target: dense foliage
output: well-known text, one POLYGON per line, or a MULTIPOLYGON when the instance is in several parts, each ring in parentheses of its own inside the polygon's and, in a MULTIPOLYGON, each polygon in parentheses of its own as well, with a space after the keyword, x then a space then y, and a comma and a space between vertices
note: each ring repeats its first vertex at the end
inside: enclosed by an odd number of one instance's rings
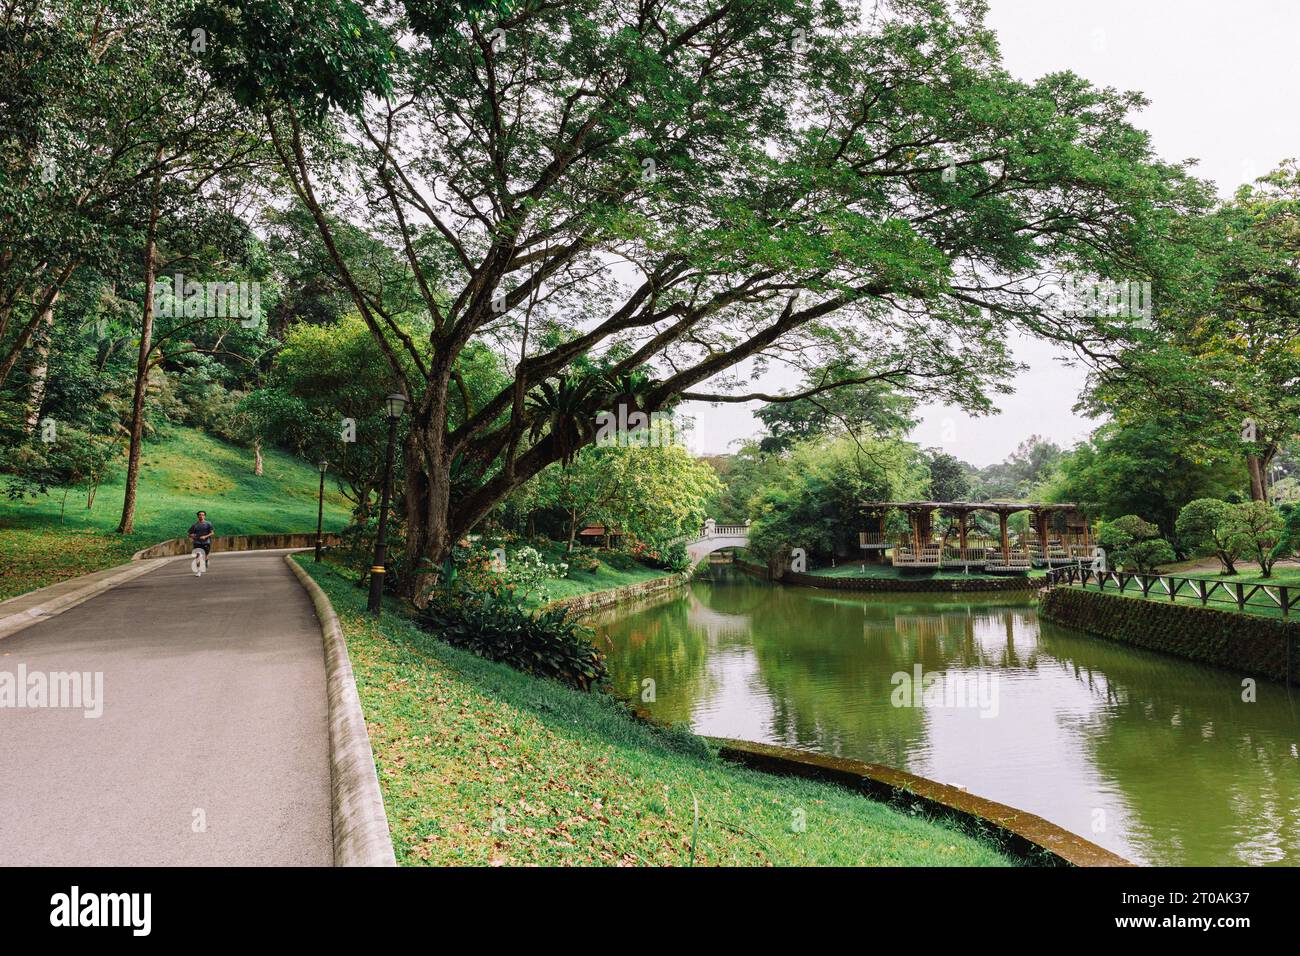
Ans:
POLYGON ((562 607, 545 608, 535 613, 527 610, 509 595, 463 590, 440 589, 419 615, 419 625, 454 645, 463 647, 487 659, 504 662, 526 672, 555 679, 585 690, 604 679, 607 673, 604 657, 591 643, 592 632, 580 624, 562 607))
POLYGON ((0 14, 0 485, 10 500, 57 495, 62 516, 111 487, 121 536, 133 532, 144 445, 183 425, 239 446, 254 476, 284 464, 278 448, 316 465, 353 506, 345 557, 368 568, 390 426, 396 450, 387 586, 419 599, 455 569, 539 595, 569 567, 585 573, 623 559, 675 571, 704 519, 752 524, 752 547, 771 558, 801 547, 815 560, 855 555, 864 498, 1044 498, 1078 503, 1122 532, 1128 515, 1159 528, 1115 545, 1132 565, 1165 561, 1165 547, 1270 565, 1292 553, 1297 535, 1267 504, 1271 479, 1300 470, 1286 450, 1300 428, 1300 168, 1288 161, 1223 203, 1181 166, 1160 161, 1129 117, 1144 101, 1060 71, 1023 83, 1004 69, 981 2, 889 0, 864 20, 851 5, 795 0, 719 4, 676 0, 631 9, 619 0, 360 3, 353 0, 114 0, 89 7, 66 0, 12 0, 0 14), (1079 408, 1105 422, 1073 450, 1033 434, 1005 461, 978 469, 907 439, 926 401, 988 414, 1017 371, 1007 343, 1023 331, 1063 343, 1094 370, 1079 408), (701 462, 677 442, 686 401, 755 404, 765 432, 730 455, 701 462), (1147 326, 1061 309, 1051 289, 1066 279, 1151 280, 1157 304, 1147 326), (498 575, 465 542, 509 534, 538 549, 498 575), (189 286, 257 292, 249 315, 187 299, 189 286), (771 395, 745 383, 781 367, 792 389, 771 395), (383 397, 397 391, 409 401, 399 423, 385 420, 383 397), (578 544, 586 525, 602 526, 602 555, 578 544), (601 423, 647 416, 605 442, 601 423))
POLYGON ((1098 542, 1105 551, 1110 568, 1147 574, 1155 572, 1160 563, 1173 561, 1175 557, 1172 547, 1160 536, 1159 527, 1135 515, 1125 515, 1101 524, 1098 535, 1098 542))

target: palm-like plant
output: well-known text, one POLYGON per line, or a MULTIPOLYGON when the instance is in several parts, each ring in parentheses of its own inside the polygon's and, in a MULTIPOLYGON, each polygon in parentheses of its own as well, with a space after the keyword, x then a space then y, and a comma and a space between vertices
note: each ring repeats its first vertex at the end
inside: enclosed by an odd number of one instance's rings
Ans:
POLYGON ((596 407, 600 394, 597 379, 565 375, 558 378, 555 383, 544 381, 528 396, 525 405, 527 416, 530 421, 530 439, 535 441, 548 431, 559 446, 561 465, 567 466, 582 446, 594 438, 596 430, 596 407))

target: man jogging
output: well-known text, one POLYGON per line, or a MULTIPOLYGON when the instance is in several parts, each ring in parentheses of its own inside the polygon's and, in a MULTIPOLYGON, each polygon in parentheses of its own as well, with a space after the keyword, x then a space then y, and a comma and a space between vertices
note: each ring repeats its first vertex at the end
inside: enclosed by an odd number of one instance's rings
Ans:
POLYGON ((195 553, 194 572, 197 577, 207 569, 207 562, 211 549, 214 530, 213 525, 207 521, 205 511, 197 511, 197 520, 188 531, 188 535, 192 542, 195 553), (199 550, 203 552, 202 557, 198 555, 199 550))

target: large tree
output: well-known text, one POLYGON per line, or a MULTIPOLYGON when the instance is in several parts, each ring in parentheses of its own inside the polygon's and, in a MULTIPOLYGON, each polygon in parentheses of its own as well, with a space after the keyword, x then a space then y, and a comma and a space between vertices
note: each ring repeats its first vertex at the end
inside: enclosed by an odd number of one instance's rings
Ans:
POLYGON ((857 7, 798 0, 623 2, 619 0, 521 0, 500 16, 423 0, 371 7, 321 0, 322 14, 276 30, 291 4, 209 4, 220 76, 261 110, 285 177, 313 220, 358 309, 387 356, 393 385, 411 398, 404 501, 409 560, 431 571, 455 542, 513 488, 595 438, 596 416, 622 402, 650 412, 687 398, 722 402, 806 398, 840 387, 884 381, 907 393, 978 409, 1014 369, 1005 345, 1014 326, 1070 342, 1085 355, 1100 355, 1114 330, 1090 318, 1054 314, 1046 286, 1068 272, 1128 279, 1143 276, 1184 193, 1182 172, 1153 161, 1147 137, 1126 120, 1140 96, 1097 89, 1067 72, 1019 83, 1004 70, 980 0, 882 2, 869 28, 860 26, 857 7), (382 236, 407 262, 429 320, 427 344, 395 336, 395 315, 335 247, 342 218, 382 236), (449 424, 457 356, 475 340, 492 341, 510 357, 514 380, 461 424, 449 424), (747 391, 730 376, 761 371, 778 359, 809 375, 830 367, 853 368, 856 374, 785 395, 747 391), (316 87, 287 86, 268 65, 318 63, 316 87))
POLYGON ((1281 448, 1300 434, 1300 167, 1290 160, 1256 182, 1242 187, 1233 199, 1209 214, 1191 216, 1177 226, 1196 252, 1184 262, 1186 268, 1167 277, 1165 294, 1157 298, 1158 334, 1141 337, 1113 363, 1100 368, 1083 406, 1096 414, 1106 413, 1122 423, 1159 421, 1182 436, 1186 451, 1204 459, 1230 452, 1244 457, 1250 497, 1266 501, 1268 469, 1281 448))
POLYGON ((1216 457, 1204 457, 1192 441, 1162 418, 1154 416, 1144 422, 1108 422, 1063 457, 1057 470, 1039 491, 1046 500, 1077 503, 1090 515, 1108 520, 1132 513, 1157 524, 1163 537, 1175 537, 1177 517, 1186 504, 1199 498, 1226 498, 1241 481, 1243 470, 1239 456, 1221 453, 1216 457))

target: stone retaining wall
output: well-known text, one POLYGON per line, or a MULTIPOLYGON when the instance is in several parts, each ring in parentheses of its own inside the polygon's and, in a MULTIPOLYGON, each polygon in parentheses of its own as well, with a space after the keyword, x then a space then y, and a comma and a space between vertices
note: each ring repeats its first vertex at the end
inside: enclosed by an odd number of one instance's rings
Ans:
MULTIPOLYGON (((777 583, 818 588, 874 592, 981 592, 1026 591, 1041 587, 1042 579, 1033 579, 1026 575, 1015 575, 1002 578, 932 578, 921 576, 913 578, 890 579, 863 577, 833 577, 792 572, 786 572, 777 583)), ((763 580, 768 580, 767 570, 764 566, 736 559, 735 564, 742 571, 763 580)))
POLYGON ((1286 682, 1289 663, 1293 681, 1297 667, 1291 661, 1300 645, 1300 623, 1266 618, 1258 615, 1106 594, 1063 585, 1043 592, 1038 613, 1045 619, 1120 642, 1239 672, 1286 682))
POLYGON ((833 782, 860 791, 867 796, 908 811, 919 808, 939 817, 954 820, 965 826, 984 831, 1004 851, 1035 864, 1082 866, 1131 866, 1130 861, 1036 815, 971 794, 963 790, 893 768, 821 754, 808 753, 766 744, 721 738, 708 738, 719 747, 719 757, 763 772, 833 782))
POLYGON ((585 593, 551 602, 546 607, 566 607, 579 616, 615 604, 656 594, 685 585, 691 578, 689 571, 611 589, 585 593))
MULTIPOLYGON (((297 548, 313 548, 316 540, 315 532, 303 533, 214 536, 212 553, 297 548)), ((188 555, 194 550, 188 538, 178 538, 159 543, 136 552, 132 560, 188 555)), ((321 536, 326 547, 337 547, 341 541, 340 534, 326 533, 321 536)))

